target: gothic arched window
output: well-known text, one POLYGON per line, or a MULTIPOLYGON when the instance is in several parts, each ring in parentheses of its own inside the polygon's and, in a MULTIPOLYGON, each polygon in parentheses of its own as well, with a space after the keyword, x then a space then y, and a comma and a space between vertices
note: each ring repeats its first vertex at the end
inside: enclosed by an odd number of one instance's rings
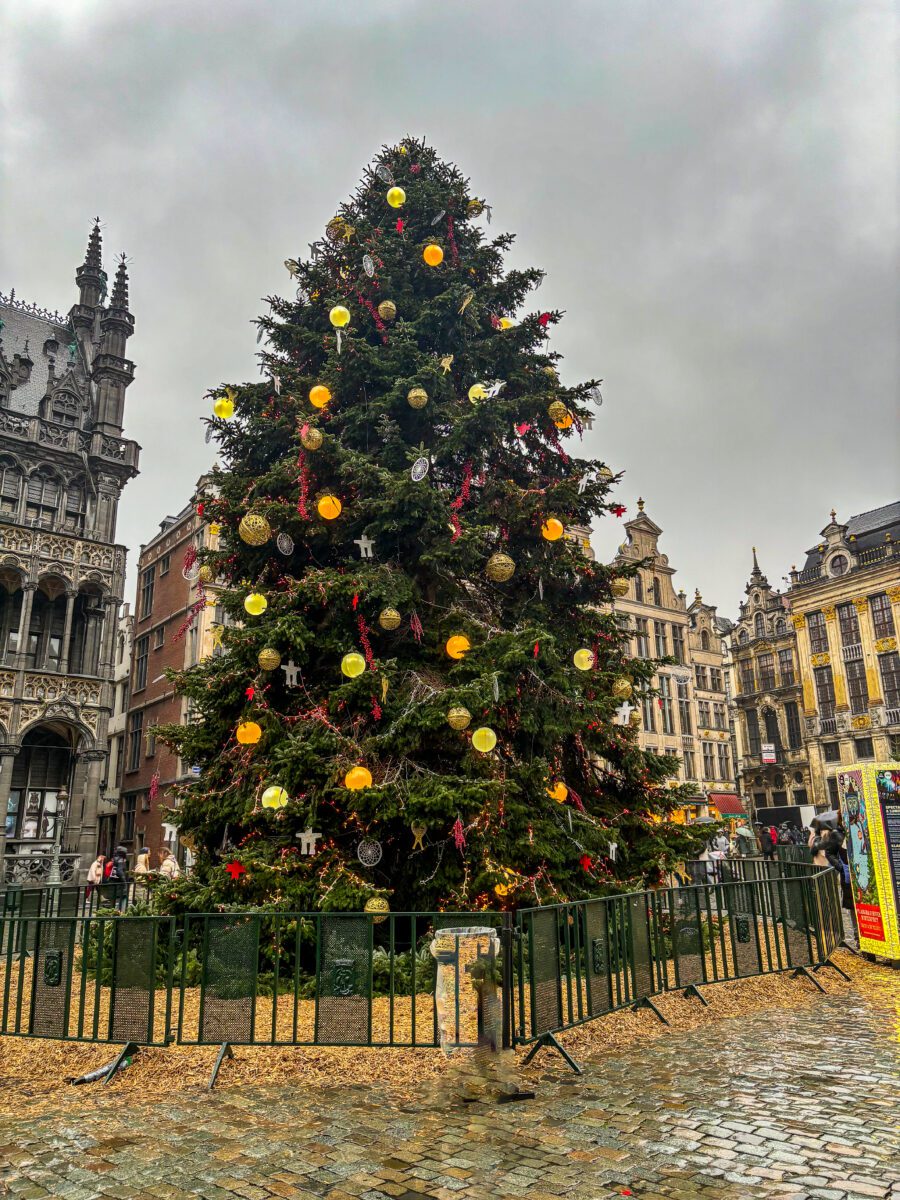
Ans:
POLYGON ((18 515, 22 484, 22 472, 18 464, 13 458, 3 456, 0 460, 0 512, 12 515, 18 515))
POLYGON ((52 396, 50 410, 50 421, 74 429, 79 423, 79 410, 80 406, 78 398, 73 394, 66 392, 58 392, 52 396))
POLYGON ((784 618, 779 617, 775 624, 775 635, 782 635, 786 633, 786 623, 784 618))
POLYGON ((708 631, 704 628, 700 634, 700 648, 704 651, 708 651, 710 647, 710 640, 708 631))
POLYGON ((60 495, 60 483, 48 468, 39 468, 27 479, 26 498, 26 516, 32 524, 51 525, 56 521, 60 495))
POLYGON ((78 478, 71 481, 66 489, 64 528, 71 532, 80 533, 84 532, 86 501, 86 492, 84 478, 78 478))
POLYGON ((739 636, 739 644, 746 645, 749 641, 749 635, 747 629, 741 629, 739 636))

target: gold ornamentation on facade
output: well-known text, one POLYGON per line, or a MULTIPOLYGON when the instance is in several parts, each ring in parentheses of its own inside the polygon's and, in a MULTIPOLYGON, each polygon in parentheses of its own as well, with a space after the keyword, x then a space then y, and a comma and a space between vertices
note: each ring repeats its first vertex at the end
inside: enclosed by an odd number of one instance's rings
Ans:
POLYGON ((897 641, 895 637, 887 637, 885 638, 877 639, 874 644, 877 652, 881 653, 895 651, 897 648, 897 641))
POLYGON ((887 590, 888 597, 892 603, 900 603, 900 587, 896 587, 887 590))
POLYGON ((827 622, 835 620, 836 614, 836 609, 835 605, 824 605, 821 610, 827 622))
POLYGON ((868 607, 868 600, 864 597, 859 597, 857 598, 853 598, 852 602, 859 613, 862 613, 866 611, 868 607))
POLYGON ((859 730, 871 728, 871 721, 869 715, 862 715, 852 718, 851 724, 853 728, 859 730))
POLYGON ((812 667, 829 666, 831 661, 829 652, 812 654, 810 660, 812 667))
POLYGON ((805 626, 805 614, 796 614, 791 617, 791 619, 793 626, 796 630, 802 630, 805 626))

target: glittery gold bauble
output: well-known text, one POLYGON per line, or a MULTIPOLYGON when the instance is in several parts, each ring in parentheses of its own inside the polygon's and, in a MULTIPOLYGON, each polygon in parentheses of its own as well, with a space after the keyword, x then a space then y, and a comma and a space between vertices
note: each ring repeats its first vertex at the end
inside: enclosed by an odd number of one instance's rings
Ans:
POLYGON ((484 202, 476 197, 467 202, 467 214, 471 216, 478 216, 482 214, 484 210, 484 202))
POLYGON ((642 720, 641 709, 635 708, 630 712, 629 721, 630 725, 634 727, 640 726, 642 720))
POLYGON ((548 376, 554 379, 558 379, 558 373, 556 368, 552 365, 548 365, 543 368, 543 372, 548 376))
POLYGON ((609 467, 604 465, 597 469, 597 477, 602 480, 609 481, 614 478, 614 473, 609 467))
POLYGON ((373 916, 373 924, 377 924, 381 923, 387 919, 387 915, 390 911, 390 905, 385 897, 374 896, 365 902, 364 912, 371 914, 383 914, 373 916))
POLYGON ((203 564, 199 569, 197 578, 199 583, 206 584, 211 583, 215 577, 213 569, 209 564, 203 564))
POLYGON ((560 400, 555 400, 549 405, 547 410, 548 414, 554 422, 560 420, 565 417, 568 411, 566 405, 560 400))
POLYGON ((471 721, 471 714, 469 710, 463 706, 454 706, 447 712, 447 720, 451 727, 456 730, 461 730, 467 728, 471 721))
POLYGON ((386 630, 394 630, 401 624, 401 615, 397 610, 392 607, 386 607, 380 613, 378 619, 380 626, 386 630))
POLYGON ((306 450, 314 451, 320 448, 324 440, 324 436, 321 430, 313 426, 309 426, 301 435, 301 443, 306 450))
POLYGON ((614 698, 621 700, 628 700, 632 697, 633 689, 631 682, 625 677, 619 677, 614 680, 612 687, 612 694, 614 698))
POLYGON ((272 532, 270 525, 266 517, 260 514, 248 513, 243 516, 239 524, 238 530, 240 538, 246 543, 253 546, 260 546, 264 544, 271 538, 272 532))
POLYGON ((347 221, 342 217, 336 216, 326 225, 326 235, 331 242, 338 242, 343 238, 347 227, 347 221))
POLYGON ((416 409, 421 409, 428 403, 428 394, 422 387, 414 387, 408 392, 407 399, 410 406, 416 409))
POLYGON ((377 310, 380 317, 386 321, 392 321, 396 318, 397 310, 395 303, 390 300, 384 300, 378 305, 377 310))
POLYGON ((274 671, 281 665, 281 655, 277 650, 270 648, 264 648, 259 653, 257 659, 260 668, 267 671, 274 671))
POLYGON ((610 588, 612 595, 616 598, 622 598, 628 595, 629 587, 628 580, 618 577, 611 581, 610 588))
POLYGON ((504 582, 511 578, 515 570, 516 563, 509 555, 503 552, 495 552, 488 560, 486 566, 486 574, 493 582, 504 582))

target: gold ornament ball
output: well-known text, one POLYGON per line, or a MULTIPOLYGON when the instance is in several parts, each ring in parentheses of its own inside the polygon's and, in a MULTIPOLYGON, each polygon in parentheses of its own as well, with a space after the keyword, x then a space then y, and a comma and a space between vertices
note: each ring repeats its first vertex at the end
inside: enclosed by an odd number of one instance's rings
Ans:
POLYGON ((398 628, 401 622, 401 615, 394 607, 386 607, 380 613, 378 619, 380 626, 384 629, 389 631, 398 628))
POLYGON ((216 417, 225 420, 229 420, 233 416, 235 407, 233 401, 228 397, 220 397, 215 400, 214 407, 214 413, 216 417))
POLYGON ((301 443, 306 450, 311 451, 315 451, 319 449, 323 443, 324 436, 321 430, 316 427, 308 427, 301 435, 301 443))
POLYGON ((630 714, 629 719, 630 726, 636 727, 640 725, 642 720, 641 710, 635 707, 630 714))
POLYGON ((238 531, 241 540, 252 546, 262 546, 271 538, 272 532, 271 527, 266 517, 260 514, 248 513, 243 516, 239 524, 238 531))
POLYGON ((329 317, 331 324, 336 328, 344 328, 349 324, 351 317, 349 310, 344 305, 337 305, 330 310, 329 317))
POLYGON ((367 788, 371 786, 373 781, 371 773, 365 766, 358 765, 353 767, 346 773, 344 781, 346 787, 350 790, 359 790, 367 788))
POLYGON ((409 390, 407 397, 408 404, 415 409, 421 409, 428 403, 428 394, 422 387, 415 387, 409 390))
POLYGON ((390 910, 389 902, 383 897, 375 896, 367 900, 364 908, 364 912, 373 915, 373 924, 379 924, 385 921, 390 910))
POLYGON ((320 516, 326 520, 332 520, 337 518, 340 514, 342 510, 342 505, 339 499, 332 495, 325 495, 318 501, 317 510, 320 516))
POLYGON ((609 467, 604 465, 597 470, 597 476, 598 478, 607 482, 613 480, 614 476, 613 472, 609 467))
POLYGON ((472 739, 473 747, 478 751, 485 754, 493 750, 497 743, 497 736, 494 730, 489 727, 480 727, 473 732, 472 739))
POLYGON ((199 583, 208 584, 212 582, 215 577, 213 569, 209 564, 204 564, 200 567, 197 578, 199 583))
POLYGON ((621 700, 629 700, 633 693, 633 688, 630 680, 624 677, 619 677, 613 682, 612 689, 612 694, 614 698, 621 700))
POLYGON ((584 671, 588 671, 592 669, 594 664, 594 654, 589 648, 579 648, 573 655, 573 662, 577 669, 584 671))
POLYGON ((267 808, 278 809, 285 807, 289 800, 289 796, 287 792, 283 787, 276 785, 271 785, 265 789, 262 795, 262 805, 267 808))
POLYGON ((423 251, 423 258, 426 264, 433 267, 440 265, 444 257, 444 252, 440 246, 432 243, 426 246, 423 251))
POLYGON ((550 541, 556 541, 563 537, 564 531, 563 524, 557 518, 551 517, 544 521, 541 531, 543 539, 550 541))
POLYGON ((467 202, 467 214, 471 216, 478 216, 482 214, 484 210, 484 202, 476 197, 467 202))
POLYGON ((628 581, 620 576, 611 580, 610 589, 614 598, 622 598, 628 595, 629 587, 628 581))
POLYGON ((468 391, 468 398, 473 404, 483 400, 486 398, 486 392, 481 384, 476 383, 471 386, 468 391))
POLYGON ((549 785, 546 790, 548 795, 553 799, 559 803, 563 803, 567 799, 568 793, 568 788, 561 780, 549 785))
POLYGON ((557 380, 558 378, 558 372, 556 368, 552 365, 548 365, 543 368, 544 375, 545 374, 552 379, 557 380))
POLYGON ((486 574, 494 582, 504 582, 510 579, 515 571, 516 565, 513 559, 507 554, 503 552, 495 552, 488 560, 486 566, 486 574))
POLYGON ((471 644, 468 638, 464 635, 453 635, 448 640, 445 647, 448 655, 452 658, 460 661, 470 649, 471 644))
POLYGON ((310 389, 309 396, 310 401, 314 407, 321 409, 327 406, 331 399, 332 395, 328 387, 322 384, 317 384, 310 389))
POLYGON ((209 532, 211 537, 216 538, 218 537, 221 531, 221 525, 217 522, 212 522, 209 527, 209 532))
POLYGON ((257 657, 258 664, 261 669, 267 671, 275 671, 281 664, 281 655, 277 650, 270 648, 264 648, 259 653, 257 657))
POLYGON ((261 727, 255 722, 251 721, 239 723, 236 730, 236 737, 238 742, 243 745, 254 745, 259 742, 262 735, 261 727))
POLYGON ((261 615, 266 611, 268 604, 266 597, 259 593, 251 593, 245 597, 244 603, 244 607, 248 614, 256 616, 261 615))
POLYGON ((397 310, 395 303, 390 300, 385 300, 378 304, 377 311, 380 317, 386 321, 392 321, 396 318, 397 310))
POLYGON ((468 709, 463 706, 454 706, 447 712, 447 720, 451 727, 456 730, 462 730, 468 727, 471 721, 471 714, 468 709))
POLYGON ((362 674, 366 668, 366 661, 363 655, 358 652, 349 652, 343 656, 341 663, 341 672, 349 678, 355 678, 362 674))
POLYGON ((568 410, 565 404, 560 400, 555 400, 548 406, 547 413, 555 423, 567 415, 568 410))
POLYGON ((398 186, 392 186, 387 193, 387 201, 390 206, 394 208, 399 208, 406 202, 406 194, 403 188, 398 186))
POLYGON ((510 318, 505 316, 500 318, 499 325, 501 330, 507 330, 514 326, 515 322, 510 318))
POLYGON ((341 240, 348 226, 346 220, 340 216, 336 216, 329 221, 326 227, 326 235, 330 241, 337 242, 341 240))

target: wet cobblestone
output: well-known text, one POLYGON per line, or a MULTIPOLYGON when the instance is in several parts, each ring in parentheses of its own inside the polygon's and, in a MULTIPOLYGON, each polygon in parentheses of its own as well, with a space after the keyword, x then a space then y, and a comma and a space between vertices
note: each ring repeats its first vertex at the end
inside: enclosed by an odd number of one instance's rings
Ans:
POLYGON ((754 1196, 794 1200, 880 1200, 900 1196, 898 1016, 900 975, 896 1003, 847 994, 818 999, 805 1008, 763 1012, 641 1044, 625 1054, 589 1062, 578 1079, 546 1050, 521 1080, 539 1093, 531 1102, 506 1105, 441 1103, 431 1091, 398 1099, 385 1097, 378 1085, 307 1091, 285 1085, 179 1093, 164 1102, 111 1089, 68 1095, 57 1111, 0 1118, 0 1193, 22 1200, 187 1200, 484 1200, 495 1197, 584 1200, 630 1195, 643 1200, 742 1200, 754 1196))

